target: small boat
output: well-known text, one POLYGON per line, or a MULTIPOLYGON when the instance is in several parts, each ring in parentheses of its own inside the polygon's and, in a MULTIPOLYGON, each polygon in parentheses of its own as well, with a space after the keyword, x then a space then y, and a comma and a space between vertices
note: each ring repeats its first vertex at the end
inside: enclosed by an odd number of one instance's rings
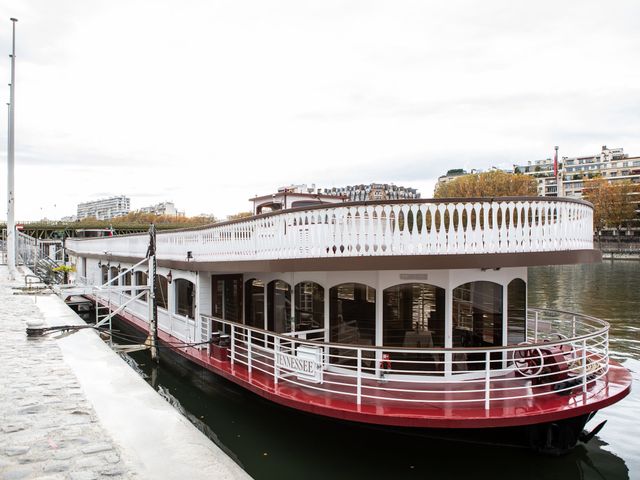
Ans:
MULTIPOLYGON (((507 197, 502 198, 393 200, 366 202, 304 198, 294 208, 260 208, 261 214, 199 228, 157 233, 156 249, 157 277, 155 284, 159 346, 193 364, 211 371, 271 401, 313 414, 416 433, 522 445, 547 453, 563 453, 593 436, 582 431, 596 412, 624 398, 630 392, 631 374, 609 356, 609 324, 586 314, 549 310, 527 304, 527 269, 531 266, 601 262, 601 253, 593 247, 593 207, 587 202, 569 198, 507 197)), ((153 285, 147 265, 148 235, 135 234, 100 238, 68 239, 66 245, 77 271, 78 282, 90 287, 91 299, 117 313, 128 326, 142 333, 149 330, 149 290, 153 285)), ((276 195, 261 197, 273 207, 276 195)))

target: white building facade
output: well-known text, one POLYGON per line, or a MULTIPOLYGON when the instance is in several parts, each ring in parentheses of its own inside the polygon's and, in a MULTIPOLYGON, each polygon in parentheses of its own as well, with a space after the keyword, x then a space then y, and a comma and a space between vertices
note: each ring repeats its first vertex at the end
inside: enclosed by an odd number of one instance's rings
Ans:
POLYGON ((141 208, 139 211, 143 213, 149 213, 157 215, 167 216, 184 217, 185 213, 182 211, 178 211, 173 202, 162 202, 155 205, 150 206, 141 208))
POLYGON ((130 211, 130 198, 123 195, 82 203, 77 206, 77 219, 80 220, 90 217, 94 217, 98 220, 108 220, 115 217, 126 216, 130 211))
POLYGON ((578 157, 563 157, 558 163, 558 177, 554 175, 554 161, 550 158, 542 160, 530 161, 526 164, 514 165, 515 172, 532 176, 536 178, 538 183, 538 196, 563 196, 581 199, 585 181, 597 177, 605 178, 612 183, 627 181, 634 183, 640 183, 640 157, 631 157, 623 152, 623 148, 609 148, 603 146, 601 152, 595 155, 578 157), (558 178, 560 179, 560 191, 558 191, 558 178))

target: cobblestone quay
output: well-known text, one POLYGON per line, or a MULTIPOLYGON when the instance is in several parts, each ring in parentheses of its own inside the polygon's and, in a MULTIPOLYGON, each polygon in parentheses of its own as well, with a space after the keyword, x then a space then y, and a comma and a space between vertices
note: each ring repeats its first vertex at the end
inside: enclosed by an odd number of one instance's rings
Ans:
POLYGON ((73 338, 73 355, 81 356, 82 366, 63 350, 70 348, 51 336, 26 338, 26 321, 38 319, 49 325, 58 323, 47 318, 48 309, 63 309, 62 317, 75 316, 70 310, 56 297, 14 294, 25 284, 21 274, 16 281, 9 281, 7 266, 0 266, 0 480, 22 479, 61 480, 175 478, 250 478, 241 469, 165 402, 112 351, 102 352, 97 365, 91 365, 92 350, 83 351, 87 339, 101 345, 94 332, 86 331, 71 334, 77 337, 89 334, 92 338, 73 338), (92 368, 95 373, 90 376, 82 373, 82 368, 92 368), (127 417, 131 410, 143 425, 127 417), (109 397, 109 390, 119 390, 117 396, 109 397), (189 451, 180 450, 180 445, 188 447, 189 451), (171 448, 173 441, 179 445, 171 448))
POLYGON ((94 411, 87 401, 75 376, 64 360, 55 339, 48 336, 32 339, 26 337, 26 320, 44 319, 32 296, 14 295, 14 288, 21 285, 17 282, 9 283, 6 267, 0 268, 0 479, 63 479, 86 480, 103 477, 114 478, 133 478, 122 454, 98 422, 94 411))

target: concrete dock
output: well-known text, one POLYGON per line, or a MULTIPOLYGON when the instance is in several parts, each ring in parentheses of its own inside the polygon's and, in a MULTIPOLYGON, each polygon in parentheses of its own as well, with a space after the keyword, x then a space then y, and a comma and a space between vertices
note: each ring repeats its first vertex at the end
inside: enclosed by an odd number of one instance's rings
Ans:
POLYGON ((26 337, 26 321, 40 318, 47 326, 64 325, 83 325, 82 320, 55 295, 24 295, 16 288, 25 286, 22 274, 14 282, 9 279, 7 267, 0 265, 0 479, 85 480, 105 478, 128 479, 249 479, 248 474, 161 397, 89 328, 58 338, 48 335, 36 339, 26 337))

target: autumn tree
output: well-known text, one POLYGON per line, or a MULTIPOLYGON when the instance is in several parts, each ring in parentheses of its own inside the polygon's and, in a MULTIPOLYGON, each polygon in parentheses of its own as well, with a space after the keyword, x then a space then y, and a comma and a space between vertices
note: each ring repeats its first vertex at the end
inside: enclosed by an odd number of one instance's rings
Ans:
POLYGON ((529 196, 533 196, 537 195, 537 184, 535 179, 530 176, 519 174, 513 174, 498 170, 474 174, 470 174, 461 176, 449 182, 438 185, 434 194, 434 198, 447 198, 460 197, 464 198, 475 197, 529 196))
POLYGON ((252 212, 239 212, 235 214, 228 215, 227 218, 228 221, 237 220, 253 216, 252 212))
POLYGON ((634 219, 635 215, 635 207, 631 200, 633 193, 638 191, 637 186, 628 181, 612 183, 603 178, 597 178, 585 181, 583 192, 583 197, 594 205, 594 229, 599 232, 606 228, 613 228, 619 233, 620 229, 626 224, 634 219))
POLYGON ((98 223, 102 223, 117 226, 136 224, 144 225, 152 223, 159 225, 170 225, 178 227, 189 227, 205 225, 215 223, 217 219, 206 216, 198 216, 192 217, 169 215, 157 215, 153 213, 149 213, 136 211, 137 212, 131 212, 123 216, 115 217, 107 221, 99 221, 94 217, 83 218, 79 223, 85 225, 94 225, 98 223))

